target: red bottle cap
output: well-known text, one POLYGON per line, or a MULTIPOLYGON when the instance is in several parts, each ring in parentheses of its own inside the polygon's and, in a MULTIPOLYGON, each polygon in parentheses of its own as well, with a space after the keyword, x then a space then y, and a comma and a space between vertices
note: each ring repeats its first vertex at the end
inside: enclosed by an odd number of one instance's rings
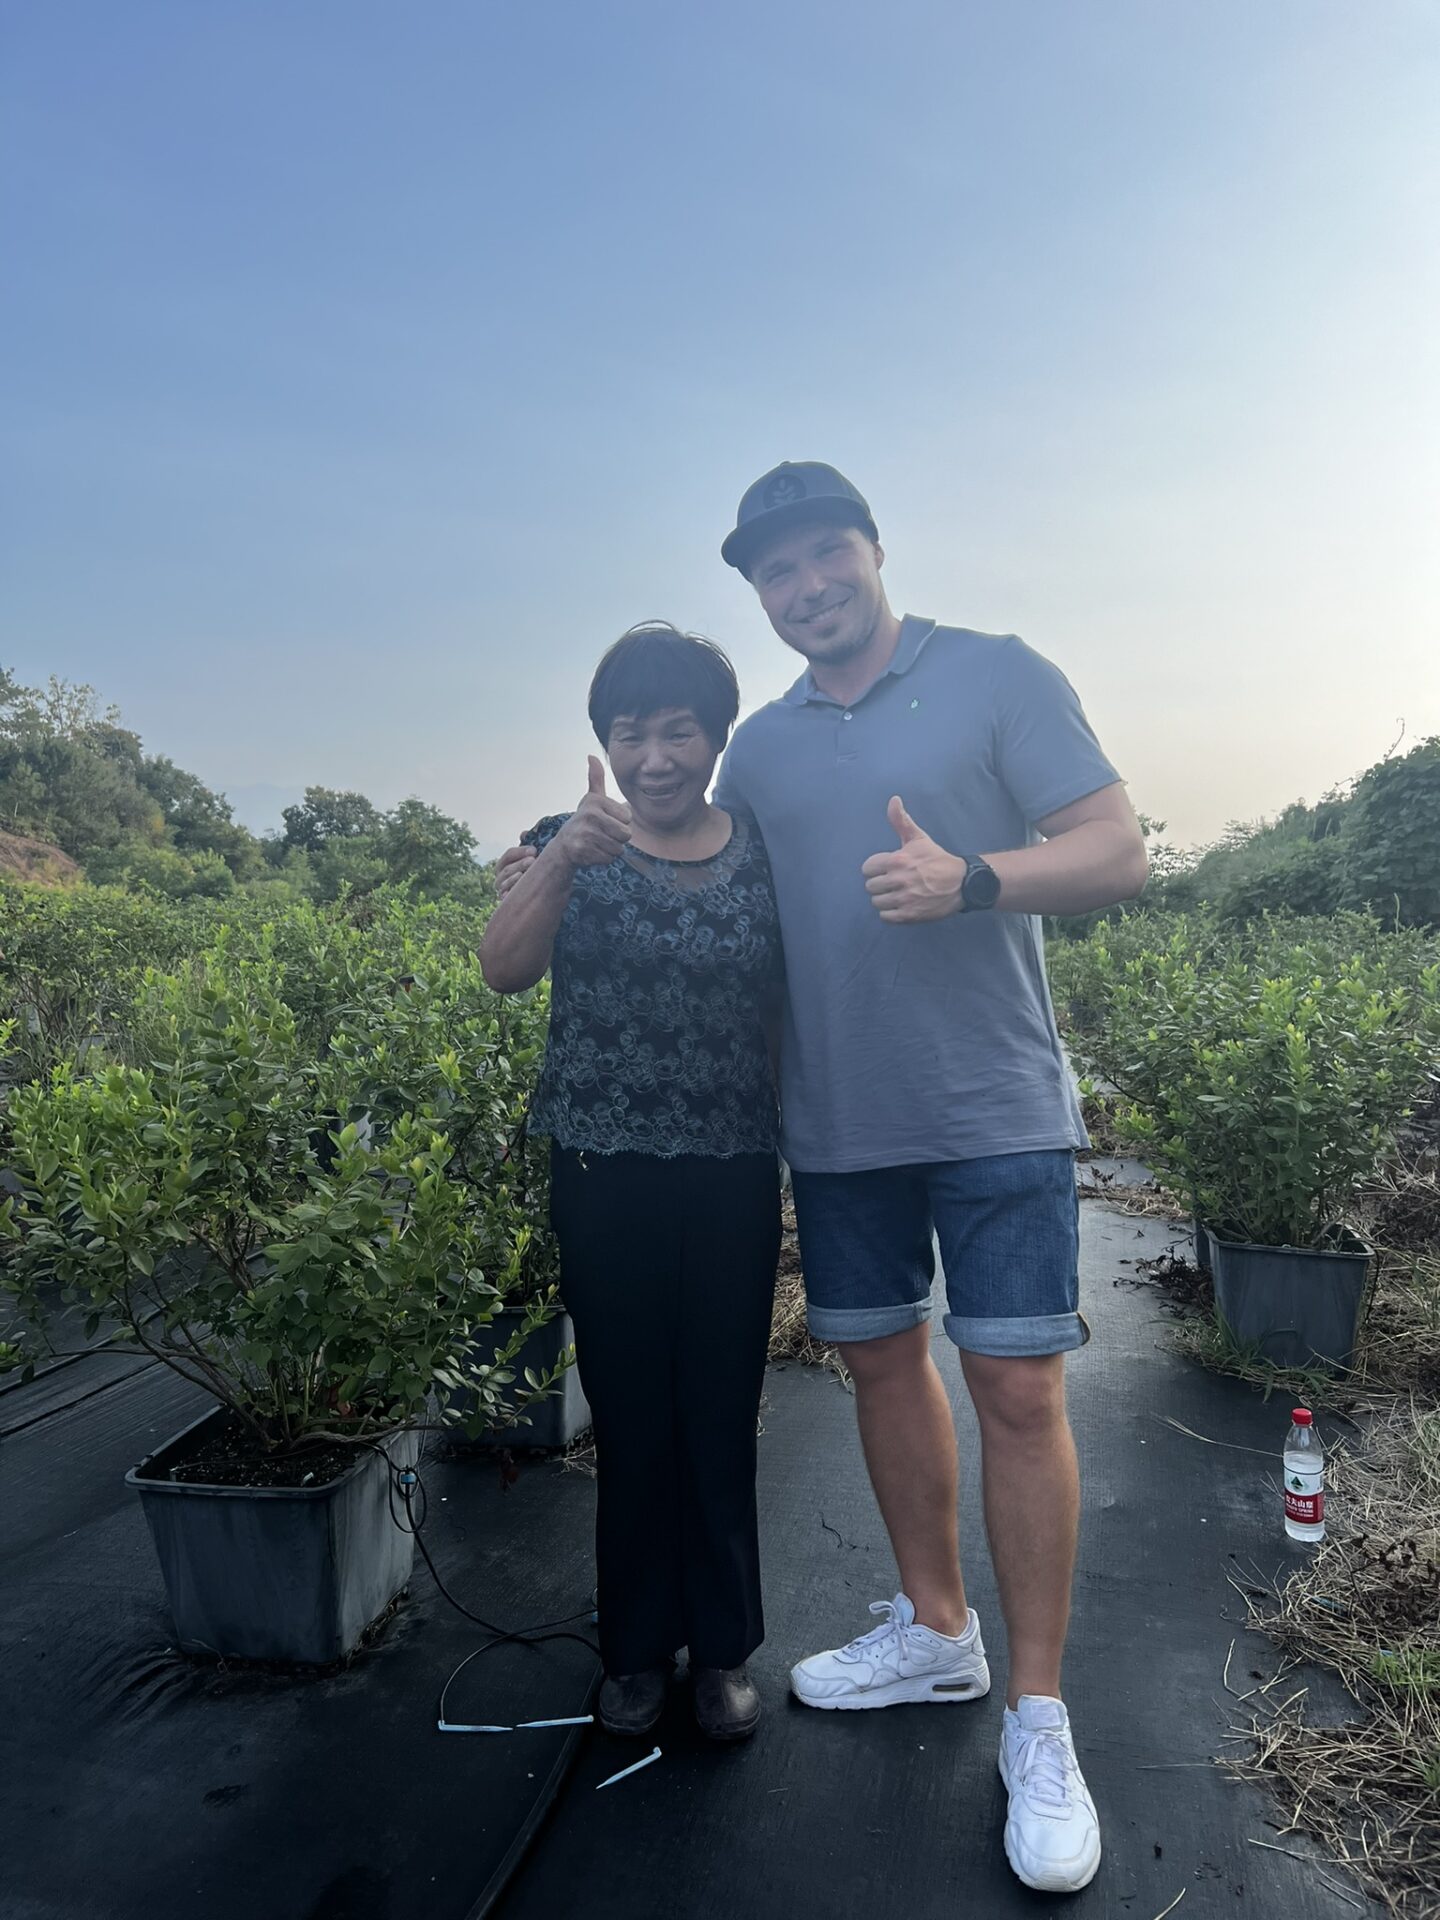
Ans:
POLYGON ((1293 1409, 1292 1417, 1295 1424, 1307 1426, 1312 1424, 1313 1418, 1311 1410, 1304 1408, 1293 1409))

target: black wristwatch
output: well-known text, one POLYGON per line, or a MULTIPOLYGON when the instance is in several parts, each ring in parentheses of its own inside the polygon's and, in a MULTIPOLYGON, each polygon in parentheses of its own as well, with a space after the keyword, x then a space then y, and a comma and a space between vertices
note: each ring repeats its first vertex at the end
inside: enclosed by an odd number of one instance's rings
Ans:
POLYGON ((974 854, 960 854, 967 868, 960 892, 961 912, 990 910, 997 905, 1001 890, 1001 881, 995 871, 981 856, 974 854))

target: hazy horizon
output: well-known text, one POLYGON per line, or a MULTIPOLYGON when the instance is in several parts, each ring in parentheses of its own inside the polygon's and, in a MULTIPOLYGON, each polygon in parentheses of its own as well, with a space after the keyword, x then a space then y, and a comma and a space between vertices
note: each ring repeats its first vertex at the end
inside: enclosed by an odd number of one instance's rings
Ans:
POLYGON ((999 7, 902 2, 879 19, 850 0, 699 15, 636 0, 565 16, 442 3, 405 17, 371 0, 212 8, 63 0, 9 21, 0 90, 0 222, 6 245, 0 658, 23 680, 89 680, 146 741, 246 807, 280 806, 310 783, 363 790, 384 807, 413 792, 467 821, 485 854, 583 790, 588 673, 624 626, 655 615, 712 634, 733 654, 749 710, 782 691, 799 669, 717 551, 744 485, 782 457, 832 460, 871 498, 895 609, 1024 637, 1070 676, 1137 803, 1185 846, 1339 785, 1390 749, 1440 731, 1440 114, 1440 14, 1423 0, 1161 9, 1132 0, 999 7))

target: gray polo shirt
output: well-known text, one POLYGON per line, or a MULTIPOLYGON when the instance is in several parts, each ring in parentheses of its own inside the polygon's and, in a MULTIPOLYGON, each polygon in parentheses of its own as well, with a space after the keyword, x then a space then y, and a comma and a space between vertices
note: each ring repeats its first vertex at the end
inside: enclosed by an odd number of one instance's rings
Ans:
POLYGON ((1086 1135, 1052 1015, 1039 919, 998 911, 964 914, 927 924, 888 926, 875 913, 859 870, 870 855, 899 845, 885 814, 893 793, 938 844, 957 855, 1016 849, 1039 839, 1033 823, 1118 780, 1064 675, 1015 636, 987 635, 907 616, 892 664, 849 708, 819 691, 808 671, 789 691, 741 724, 724 756, 715 803, 755 818, 769 849, 789 978, 781 1055, 782 1149, 791 1165, 803 1171, 844 1171, 1085 1145, 1086 1135))

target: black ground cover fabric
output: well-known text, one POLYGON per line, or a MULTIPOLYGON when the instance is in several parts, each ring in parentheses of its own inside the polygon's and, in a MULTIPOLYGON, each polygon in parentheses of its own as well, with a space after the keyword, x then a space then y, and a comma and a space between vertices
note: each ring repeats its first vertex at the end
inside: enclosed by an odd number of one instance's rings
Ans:
MULTIPOLYGON (((445 1676, 485 1637, 444 1603, 418 1559, 409 1600, 348 1670, 316 1678, 191 1662, 170 1653, 163 1590, 138 1500, 122 1486, 123 1472, 207 1404, 157 1368, 0 1444, 0 1656, 5 1676, 0 1768, 0 1912, 6 1920, 414 1920, 465 1916, 541 1797, 567 1736, 560 1731, 497 1736, 442 1736, 435 1731, 436 1699, 445 1676)), ((589 1605, 593 1483, 544 1463, 525 1470, 508 1493, 493 1462, 470 1459, 421 1466, 431 1501, 427 1536, 444 1580, 476 1611, 506 1628, 548 1620, 589 1605)), ((472 1663, 450 1693, 451 1718, 505 1723, 583 1710, 595 1660, 581 1647, 560 1642, 542 1649, 500 1648, 472 1663)))
POLYGON ((1105 1854, 1097 1881, 1079 1896, 1043 1896, 1019 1886, 1002 1848, 1005 1797, 996 1769, 1006 1649, 980 1521, 978 1448, 955 1354, 937 1328, 936 1354, 957 1408, 962 1440, 962 1538, 970 1597, 981 1618, 995 1682, 984 1702, 823 1714, 786 1699, 785 1674, 793 1659, 869 1628, 868 1601, 891 1597, 897 1577, 865 1477, 849 1395, 830 1377, 797 1367, 771 1372, 760 1455, 768 1640, 753 1663, 768 1713, 751 1745, 731 1752, 709 1749, 688 1725, 682 1692, 658 1733, 663 1761, 600 1795, 594 1783, 620 1763, 621 1743, 593 1738, 548 1825, 498 1908, 499 1920, 802 1920, 993 1920, 1046 1914, 1088 1920, 1152 1920, 1183 1890, 1175 1920, 1338 1920, 1356 1907, 1323 1887, 1310 1867, 1248 1844, 1250 1836, 1304 1852, 1306 1843, 1274 1833, 1270 1801, 1209 1765, 1229 1726, 1221 1677, 1232 1637, 1231 1682, 1243 1691, 1252 1670, 1274 1671, 1273 1649, 1241 1628, 1245 1607, 1226 1579, 1253 1562, 1270 1571, 1301 1550, 1286 1543, 1276 1476, 1290 1405, 1202 1372, 1170 1354, 1154 1294, 1129 1285, 1134 1260, 1174 1244, 1170 1230, 1085 1203, 1082 1302, 1095 1338, 1069 1361, 1070 1397, 1085 1481, 1080 1565, 1066 1683, 1082 1762, 1100 1811, 1105 1854), (1163 1424, 1164 1414, 1205 1435, 1264 1451, 1258 1455, 1205 1445, 1163 1424))
MULTIPOLYGON (((867 1602, 892 1594, 895 1577, 861 1464, 850 1398, 834 1378, 791 1365, 769 1375, 760 1457, 769 1639, 754 1663, 768 1713, 754 1742, 733 1751, 711 1749, 691 1729, 683 1687, 657 1736, 663 1760, 602 1794, 596 1782, 649 1748, 588 1733, 554 1811, 495 1912, 506 1920, 795 1920, 815 1913, 864 1920, 1056 1914, 1152 1920, 1183 1889, 1177 1920, 1353 1914, 1307 1867, 1247 1843, 1273 1839, 1268 1801, 1208 1766, 1228 1726, 1221 1674, 1233 1638, 1232 1682, 1274 1665, 1269 1647, 1244 1633, 1226 1572, 1282 1564, 1289 1553, 1272 1478, 1289 1408, 1170 1356, 1152 1295, 1112 1281, 1170 1239, 1162 1229, 1086 1204, 1084 1305, 1096 1338, 1070 1365, 1072 1405, 1088 1488, 1067 1689, 1107 1851, 1093 1889, 1068 1900, 1026 1893, 1010 1875, 1000 1842, 1004 1797, 995 1771, 1005 1647, 979 1521, 978 1460, 955 1359, 940 1337, 940 1363, 961 1411, 967 1575, 991 1655, 997 1689, 981 1704, 827 1716, 788 1702, 784 1674, 793 1658, 868 1627, 867 1602), (1206 1446, 1163 1424, 1164 1416, 1262 1455, 1206 1446)), ((0 1444, 0 1841, 0 1916, 19 1920, 471 1920, 485 1886, 540 1804, 567 1735, 441 1736, 433 1727, 439 1684, 483 1636, 445 1605, 419 1562, 408 1601, 348 1670, 318 1679, 198 1665, 170 1653, 163 1594, 142 1512, 121 1477, 205 1404, 160 1369, 146 1369, 10 1433, 0 1444)), ((428 1536, 444 1579, 480 1613, 510 1627, 584 1607, 590 1594, 593 1483, 550 1462, 528 1465, 508 1492, 493 1461, 427 1461, 428 1536)), ((502 1721, 574 1711, 591 1678, 588 1655, 563 1643, 540 1651, 502 1649, 473 1663, 451 1694, 452 1718, 502 1721)))

